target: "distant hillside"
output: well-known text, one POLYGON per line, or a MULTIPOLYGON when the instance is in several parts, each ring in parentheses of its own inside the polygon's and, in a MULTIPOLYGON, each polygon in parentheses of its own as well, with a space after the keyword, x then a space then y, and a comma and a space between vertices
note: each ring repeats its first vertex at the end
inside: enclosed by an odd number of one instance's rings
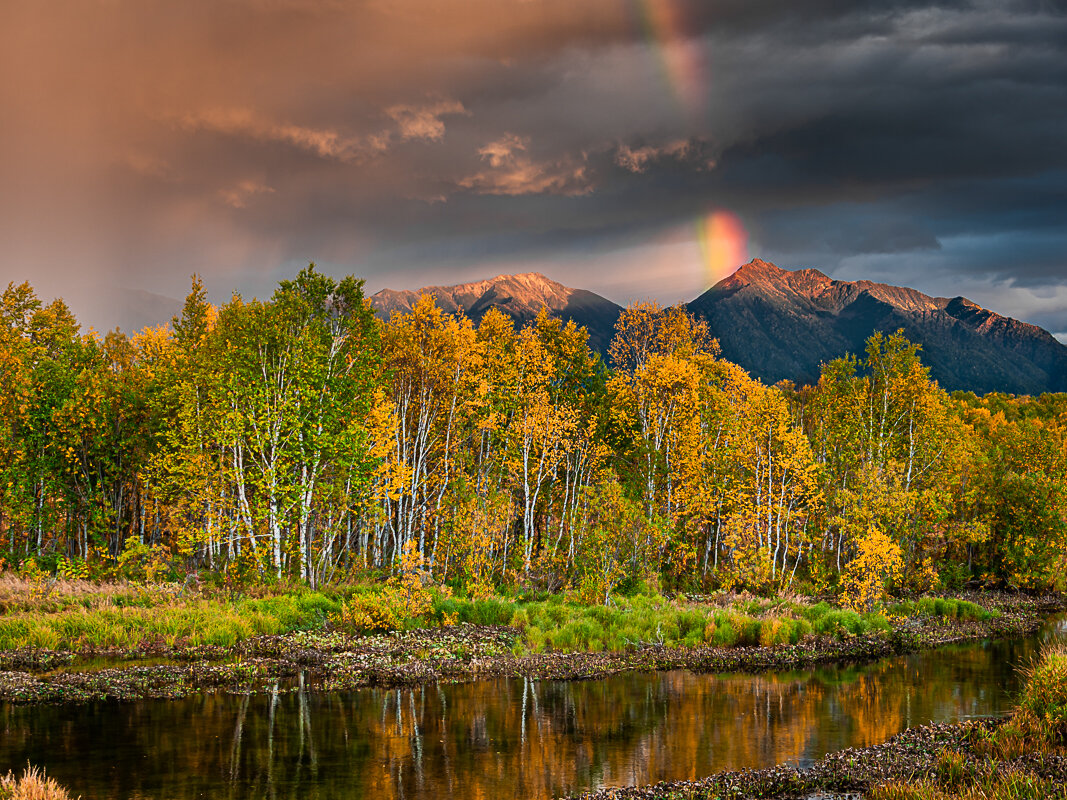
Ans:
POLYGON ((689 311, 706 319, 721 345, 724 356, 769 383, 788 378, 801 384, 818 380, 820 363, 851 353, 862 354, 865 340, 875 330, 890 332, 903 328, 908 338, 922 345, 921 357, 941 386, 947 390, 968 389, 980 394, 995 390, 1028 395, 1049 391, 1067 391, 1067 348, 1044 329, 991 312, 964 298, 934 298, 911 289, 864 281, 836 281, 816 270, 786 271, 756 258, 688 304, 689 311))
MULTIPOLYGON (((1067 348, 1044 329, 991 312, 964 298, 936 298, 908 288, 865 281, 836 281, 814 269, 788 271, 756 258, 686 306, 697 316, 705 318, 721 345, 724 356, 770 384, 786 378, 802 384, 817 382, 821 363, 852 353, 862 355, 866 340, 874 331, 893 332, 902 328, 910 339, 922 345, 921 357, 943 388, 1028 394, 1067 390, 1067 348)), ((543 305, 552 315, 588 328, 591 346, 605 354, 622 307, 589 291, 570 288, 537 273, 527 273, 447 287, 428 287, 415 291, 382 290, 370 298, 379 317, 410 311, 420 294, 433 293, 442 309, 452 313, 461 310, 477 322, 489 308, 496 307, 523 325, 533 320, 543 305)))
POLYGON ((421 294, 434 294, 439 307, 451 314, 461 310, 477 324, 490 308, 496 308, 512 317, 520 325, 532 322, 542 307, 546 307, 551 316, 583 326, 589 331, 591 347, 605 353, 612 337, 616 321, 622 310, 620 306, 590 291, 570 288, 537 273, 524 273, 447 287, 435 286, 409 291, 382 290, 370 297, 371 304, 378 316, 386 320, 396 313, 409 312, 421 294))

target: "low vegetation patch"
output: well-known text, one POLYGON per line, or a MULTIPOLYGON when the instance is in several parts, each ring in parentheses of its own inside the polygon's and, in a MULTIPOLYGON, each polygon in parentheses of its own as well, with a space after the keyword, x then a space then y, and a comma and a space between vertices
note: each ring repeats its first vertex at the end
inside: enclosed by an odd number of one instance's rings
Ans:
POLYGON ((1026 684, 1012 717, 1004 724, 994 727, 975 726, 970 729, 964 750, 942 749, 931 776, 915 781, 895 781, 876 786, 869 794, 870 800, 1054 800, 1067 799, 1067 785, 1062 774, 1049 775, 1067 754, 1067 645, 1059 644, 1046 650, 1038 661, 1024 669, 1026 684))
POLYGON ((616 596, 609 605, 585 605, 575 594, 527 594, 463 597, 432 581, 419 554, 407 551, 396 574, 384 581, 313 590, 301 585, 257 586, 240 595, 227 587, 122 581, 101 584, 82 579, 37 580, 5 573, 0 578, 0 651, 22 650, 79 652, 187 650, 200 647, 231 647, 254 637, 308 631, 356 636, 458 625, 501 626, 516 629, 514 654, 630 652, 652 647, 676 648, 786 646, 808 641, 840 642, 854 637, 888 635, 905 636, 913 647, 936 642, 943 632, 959 628, 969 635, 1007 631, 1013 623, 996 624, 1001 613, 965 600, 926 597, 897 603, 881 611, 859 612, 796 596, 772 599, 728 594, 669 599, 655 593, 616 596))
POLYGON ((5 776, 0 776, 0 800, 71 800, 71 795, 53 779, 47 777, 42 770, 28 766, 21 776, 17 776, 11 771, 5 776))
POLYGON ((889 609, 890 613, 902 616, 921 616, 959 620, 966 620, 985 621, 1000 615, 995 609, 987 609, 973 602, 959 599, 932 597, 925 597, 915 601, 906 601, 894 604, 889 609))
POLYGON ((286 593, 268 597, 230 599, 224 596, 179 598, 157 591, 128 592, 117 594, 101 593, 104 602, 66 604, 57 611, 21 610, 0 615, 0 651, 27 647, 55 650, 139 649, 162 646, 233 645, 252 636, 322 628, 328 617, 341 611, 341 601, 338 597, 314 591, 297 589, 286 593))
POLYGON ((513 599, 500 597, 466 599, 428 590, 424 600, 411 600, 408 593, 399 601, 395 587, 379 593, 354 595, 335 622, 350 633, 456 624, 507 625, 520 630, 517 652, 618 652, 652 646, 681 647, 717 646, 721 647, 790 645, 812 634, 838 639, 892 629, 886 617, 877 613, 860 614, 821 603, 814 605, 791 602, 740 600, 723 607, 647 595, 617 598, 611 606, 581 604, 557 595, 540 600, 513 599), (420 609, 421 615, 405 617, 396 611, 404 602, 420 609))
POLYGON ((980 737, 975 744, 976 750, 984 755, 1001 759, 1010 759, 1033 753, 1067 755, 1067 644, 1060 643, 1047 649, 1037 662, 1025 668, 1026 686, 1020 698, 1016 711, 1009 722, 987 736, 980 737))
POLYGON ((533 652, 550 651, 616 651, 645 646, 692 647, 707 645, 723 647, 794 645, 810 634, 824 634, 836 638, 889 629, 888 620, 877 614, 862 615, 833 608, 826 604, 806 607, 792 605, 780 607, 762 616, 756 616, 737 607, 721 608, 667 601, 660 597, 639 596, 621 601, 612 607, 571 605, 557 600, 527 604, 516 611, 510 623, 523 631, 523 643, 533 652))
POLYGON ((1001 773, 992 770, 984 774, 975 775, 964 785, 953 785, 942 781, 924 780, 913 782, 892 782, 875 787, 865 796, 870 800, 1067 800, 1067 788, 1059 778, 1043 778, 1022 770, 1011 770, 1001 773))

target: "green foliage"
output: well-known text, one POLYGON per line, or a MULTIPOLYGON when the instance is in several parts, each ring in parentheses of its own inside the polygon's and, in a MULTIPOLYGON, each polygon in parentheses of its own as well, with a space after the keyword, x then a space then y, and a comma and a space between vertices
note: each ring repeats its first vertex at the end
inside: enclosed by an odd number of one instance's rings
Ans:
POLYGON ((832 610, 812 621, 813 629, 816 633, 833 636, 855 635, 864 631, 865 627, 863 618, 853 610, 832 610))
POLYGON ((923 597, 917 601, 905 601, 892 605, 889 609, 890 613, 905 616, 912 616, 919 615, 957 620, 967 620, 984 621, 1000 615, 997 610, 988 610, 972 602, 950 598, 923 597))
POLYGON ((519 603, 495 597, 475 599, 464 599, 441 595, 433 602, 433 618, 438 621, 450 619, 457 623, 484 625, 505 625, 514 624, 518 626, 524 612, 519 603))
POLYGON ((328 616, 341 612, 341 600, 334 596, 304 590, 293 593, 263 598, 248 598, 231 601, 201 598, 188 601, 179 601, 162 592, 135 594, 122 601, 94 607, 76 606, 53 613, 19 612, 0 615, 0 650, 27 647, 67 649, 114 647, 130 649, 159 645, 198 644, 231 645, 258 634, 279 634, 297 630, 321 629, 328 616))
POLYGON ((767 610, 761 603, 745 602, 728 609, 680 605, 658 597, 638 596, 619 601, 613 607, 572 605, 567 603, 531 603, 516 607, 511 624, 523 631, 524 642, 531 651, 551 650, 564 651, 626 650, 651 645, 674 647, 715 646, 720 647, 794 645, 812 633, 838 638, 891 629, 888 621, 879 614, 858 615, 854 612, 835 609, 826 604, 807 607, 782 606, 777 610, 767 610))
POLYGON ((1067 744, 1067 647, 1061 646, 1045 651, 1040 662, 1028 670, 1026 687, 1019 702, 1019 711, 1011 724, 1021 728, 1029 735, 1039 737, 1048 744, 1062 746, 1067 744))
POLYGON ((130 580, 140 581, 157 582, 169 573, 169 566, 170 554, 163 544, 149 545, 139 541, 137 537, 129 536, 126 541, 123 550, 117 558, 117 576, 130 580))

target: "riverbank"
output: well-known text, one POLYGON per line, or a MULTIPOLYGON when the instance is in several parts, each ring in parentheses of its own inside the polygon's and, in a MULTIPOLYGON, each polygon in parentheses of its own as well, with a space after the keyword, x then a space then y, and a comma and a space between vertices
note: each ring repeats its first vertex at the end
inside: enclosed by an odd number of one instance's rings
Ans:
MULTIPOLYGON (((830 754, 803 771, 790 766, 722 773, 700 780, 665 782, 639 787, 613 787, 574 796, 566 800, 752 800, 756 799, 849 796, 881 797, 906 795, 887 795, 887 791, 899 792, 899 784, 906 782, 919 791, 929 785, 928 798, 951 800, 951 775, 972 777, 976 781, 984 777, 1018 775, 1030 778, 1032 788, 1041 790, 1037 795, 1015 795, 1019 797, 1042 797, 1053 800, 1063 796, 1050 790, 1067 786, 1067 758, 1059 754, 1035 752, 993 761, 976 745, 1007 723, 1003 720, 982 720, 957 724, 936 724, 908 729, 884 743, 865 748, 850 748, 830 754)), ((962 781, 957 777, 955 785, 961 788, 962 781)))
POLYGON ((365 636, 322 630, 256 635, 229 646, 150 642, 135 649, 91 647, 79 651, 21 647, 0 653, 0 700, 19 703, 55 703, 183 697, 197 692, 218 690, 242 693, 290 688, 298 682, 317 691, 342 691, 370 685, 391 687, 440 682, 460 682, 491 678, 524 677, 543 680, 596 679, 621 672, 684 669, 702 672, 789 670, 837 662, 864 662, 927 648, 977 639, 1025 636, 1037 630, 1046 616, 1067 606, 1062 594, 1033 598, 1018 594, 972 593, 963 598, 991 613, 952 616, 921 612, 918 605, 933 611, 935 603, 913 604, 910 616, 888 615, 884 627, 869 627, 867 633, 853 634, 846 627, 831 633, 808 633, 794 644, 674 647, 643 641, 619 651, 583 652, 527 652, 521 643, 522 629, 507 625, 460 624, 365 636))
POLYGON ((663 782, 652 785, 603 789, 583 794, 569 800, 742 800, 844 796, 883 800, 1018 800, 1030 799, 1059 800, 1067 797, 1067 646, 1061 644, 1046 652, 1038 663, 1023 668, 1028 682, 1011 717, 993 720, 968 721, 958 724, 937 724, 911 728, 881 744, 833 752, 804 770, 783 766, 765 769, 724 772, 700 780, 663 782))

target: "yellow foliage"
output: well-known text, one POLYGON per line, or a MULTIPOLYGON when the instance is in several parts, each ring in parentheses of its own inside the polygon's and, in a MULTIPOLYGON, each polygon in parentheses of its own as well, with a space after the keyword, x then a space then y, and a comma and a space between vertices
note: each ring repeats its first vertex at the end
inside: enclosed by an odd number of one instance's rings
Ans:
POLYGON ((64 555, 59 560, 57 567, 57 573, 67 580, 80 579, 84 580, 89 578, 89 564, 83 560, 72 561, 68 557, 64 555))
POLYGON ((31 557, 24 560, 21 564, 19 570, 19 574, 23 577, 31 581, 31 594, 34 599, 39 599, 47 593, 48 589, 45 584, 48 574, 39 567, 35 558, 31 557))
POLYGON ((754 591, 766 590, 772 582, 772 571, 771 554, 768 548, 760 543, 760 520, 753 514, 738 514, 731 517, 726 523, 723 538, 728 557, 722 564, 719 579, 726 590, 743 589, 754 591))
POLYGON ((886 583, 901 579, 904 563, 902 549, 884 533, 873 526, 856 542, 856 554, 846 567, 843 575, 842 594, 843 604, 856 611, 869 611, 886 599, 886 583))
MULTIPOLYGON (((380 593, 355 596, 344 604, 336 621, 340 627, 356 632, 400 629, 409 622, 425 618, 432 609, 431 580, 425 559, 418 548, 417 542, 412 539, 405 544, 400 558, 397 572, 380 593)), ((448 595, 447 586, 439 590, 448 595)), ((455 617, 445 623, 454 624, 455 617)))
POLYGON ((446 579, 454 576, 459 578, 472 597, 491 596, 500 566, 498 556, 502 551, 512 510, 512 499, 505 494, 491 493, 486 496, 472 494, 456 497, 448 513, 449 523, 442 534, 442 577, 446 579))

